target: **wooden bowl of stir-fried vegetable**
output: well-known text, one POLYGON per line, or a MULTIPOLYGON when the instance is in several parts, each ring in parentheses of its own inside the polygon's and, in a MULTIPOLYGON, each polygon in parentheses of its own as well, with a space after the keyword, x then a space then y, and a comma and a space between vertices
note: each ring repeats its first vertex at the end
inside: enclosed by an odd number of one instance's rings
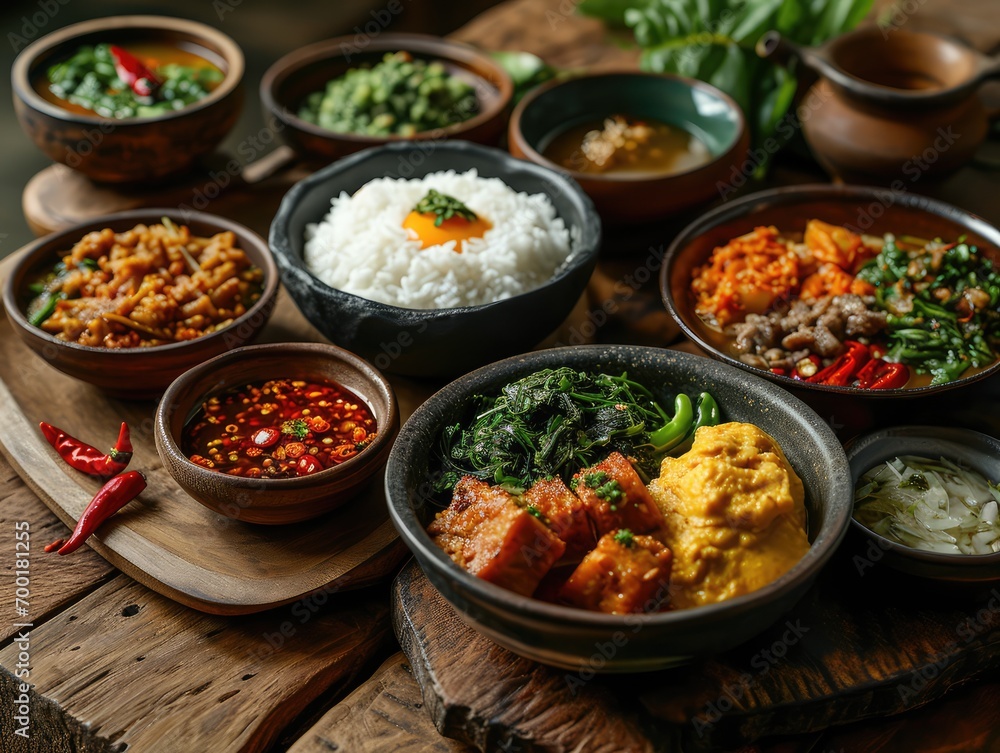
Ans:
POLYGON ((976 431, 948 426, 905 426, 879 430, 854 441, 847 452, 855 485, 855 505, 851 528, 862 533, 866 544, 858 553, 855 563, 863 571, 884 566, 909 574, 944 582, 986 585, 1000 581, 1000 440, 976 431))
POLYGON ((101 182, 147 183, 189 171, 198 159, 214 150, 235 124, 243 104, 244 57, 232 38, 208 26, 190 20, 157 16, 115 16, 74 24, 44 36, 21 51, 11 68, 15 110, 23 129, 46 155, 101 182))
POLYGON ((667 252, 661 274, 661 293, 667 308, 690 338, 711 356, 777 382, 788 388, 874 398, 916 397, 962 386, 1000 372, 1000 231, 981 218, 939 201, 906 192, 905 184, 890 190, 854 186, 804 185, 758 192, 710 211, 683 230, 667 252))
POLYGON ((174 209, 141 209, 105 216, 38 239, 16 253, 20 257, 3 285, 3 306, 16 334, 53 368, 122 398, 156 397, 182 372, 214 356, 251 342, 265 326, 273 309, 279 282, 277 269, 264 240, 247 228, 224 218, 198 212, 181 213, 174 209))

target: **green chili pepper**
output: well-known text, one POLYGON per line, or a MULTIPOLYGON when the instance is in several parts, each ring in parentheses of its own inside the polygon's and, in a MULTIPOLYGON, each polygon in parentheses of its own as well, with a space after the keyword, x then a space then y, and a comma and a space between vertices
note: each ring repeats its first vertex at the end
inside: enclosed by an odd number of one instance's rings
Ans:
POLYGON ((698 396, 696 415, 693 423, 683 442, 672 448, 672 454, 676 456, 688 451, 693 443, 694 436, 697 429, 706 426, 717 426, 721 421, 721 412, 717 403, 709 393, 703 392, 698 396))
POLYGON ((673 418, 664 426, 651 433, 650 442, 657 452, 664 452, 681 443, 690 431, 694 418, 693 407, 690 399, 685 393, 678 393, 675 399, 675 413, 673 418))
POLYGON ((33 326, 39 326, 51 316, 54 312, 58 301, 64 299, 66 295, 60 292, 55 294, 49 293, 43 305, 29 317, 29 323, 33 326))
POLYGON ((706 426, 715 426, 719 424, 721 419, 720 408, 710 393, 703 392, 699 394, 696 417, 691 430, 691 435, 699 428, 706 426))

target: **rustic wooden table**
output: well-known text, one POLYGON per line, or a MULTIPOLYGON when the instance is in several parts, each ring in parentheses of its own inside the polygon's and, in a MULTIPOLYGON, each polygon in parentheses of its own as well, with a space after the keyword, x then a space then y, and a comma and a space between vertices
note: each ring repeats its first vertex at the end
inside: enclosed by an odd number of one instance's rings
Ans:
MULTIPOLYGON (((423 706, 421 692, 392 634, 389 583, 339 596, 323 606, 307 601, 246 617, 213 617, 179 605, 122 575, 88 548, 69 558, 45 557, 40 548, 68 531, 0 456, 0 544, 6 576, 0 586, 0 688, 0 751, 129 751, 135 753, 291 750, 297 753, 328 751, 467 751, 466 745, 440 736, 423 706), (15 540, 22 529, 30 529, 30 608, 24 617, 15 612, 17 590, 15 540), (30 689, 22 699, 18 678, 30 663, 30 689)), ((923 710, 747 748, 762 751, 1000 751, 1000 683, 980 683, 958 689, 923 710)), ((573 0, 510 0, 456 33, 457 37, 489 49, 525 49, 563 67, 635 67, 637 55, 613 43, 599 23, 575 16, 573 0)), ((953 31, 987 52, 1000 43, 1000 23, 992 0, 919 0, 912 23, 953 31)), ((602 328, 599 338, 663 344, 678 334, 649 290, 620 307, 620 320, 602 328)), ((935 194, 1000 223, 996 173, 969 167, 940 186, 918 185, 913 190, 935 194)), ((263 233, 289 178, 285 174, 242 196, 223 197, 213 210, 241 219, 263 233)), ((629 241, 604 261, 576 315, 613 294, 614 284, 647 255, 646 239, 629 241)), ((788 183, 826 180, 813 165, 790 157, 780 161, 770 181, 788 183)), ((998 414, 997 386, 990 384, 965 397, 967 414, 998 414)))

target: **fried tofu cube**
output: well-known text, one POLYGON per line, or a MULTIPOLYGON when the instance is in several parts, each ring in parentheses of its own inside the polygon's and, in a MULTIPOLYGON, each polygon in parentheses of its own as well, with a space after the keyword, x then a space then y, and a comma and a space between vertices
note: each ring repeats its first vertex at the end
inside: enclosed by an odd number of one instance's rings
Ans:
POLYGON ((435 542, 458 564, 476 576, 522 595, 531 596, 542 579, 564 552, 566 546, 541 520, 517 504, 514 497, 499 487, 494 487, 467 475, 455 487, 451 504, 429 525, 428 530, 435 542))
POLYGON ((581 499, 572 493, 562 480, 557 477, 538 481, 522 496, 522 503, 529 511, 536 510, 548 527, 567 545, 563 557, 577 562, 596 545, 596 539, 586 507, 581 499))
POLYGON ((614 452, 603 461, 576 474, 571 483, 571 487, 584 503, 598 537, 619 529, 628 529, 634 533, 643 534, 658 532, 664 524, 662 513, 630 462, 618 452, 614 452))
POLYGON ((560 590, 559 600, 564 603, 588 610, 614 614, 641 613, 656 610, 669 594, 669 581, 672 559, 672 551, 652 536, 634 535, 629 530, 621 530, 603 535, 595 549, 586 556, 560 590))

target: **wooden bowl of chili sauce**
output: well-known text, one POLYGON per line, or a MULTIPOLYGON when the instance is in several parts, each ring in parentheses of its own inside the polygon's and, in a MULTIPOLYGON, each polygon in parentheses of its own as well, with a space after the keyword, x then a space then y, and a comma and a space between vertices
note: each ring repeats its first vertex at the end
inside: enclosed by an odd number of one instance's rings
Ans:
POLYGON ((227 517, 250 523, 282 524, 299 522, 333 510, 357 495, 385 464, 400 423, 393 388, 373 366, 349 352, 333 346, 313 343, 283 343, 239 348, 193 368, 173 382, 158 405, 155 426, 156 445, 164 465, 178 484, 197 501, 227 517))

